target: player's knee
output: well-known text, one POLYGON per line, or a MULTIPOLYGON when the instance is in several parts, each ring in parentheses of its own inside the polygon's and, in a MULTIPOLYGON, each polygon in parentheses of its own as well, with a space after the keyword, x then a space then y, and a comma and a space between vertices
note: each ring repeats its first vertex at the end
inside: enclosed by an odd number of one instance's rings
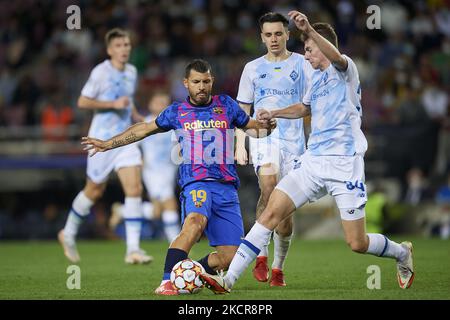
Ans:
POLYGON ((197 214, 189 214, 185 219, 181 233, 182 235, 194 238, 194 239, 198 239, 202 235, 204 227, 205 222, 205 218, 201 215, 197 214))
POLYGON ((124 191, 127 197, 141 197, 143 189, 142 184, 139 183, 137 184, 127 186, 125 190, 124 191))
POLYGON ((86 196, 87 197, 94 202, 98 201, 103 195, 105 189, 104 188, 100 186, 94 187, 91 186, 84 189, 84 192, 86 196))
POLYGON ((367 252, 367 245, 368 245, 365 241, 359 240, 347 240, 347 243, 353 252, 359 253, 363 253, 367 252))

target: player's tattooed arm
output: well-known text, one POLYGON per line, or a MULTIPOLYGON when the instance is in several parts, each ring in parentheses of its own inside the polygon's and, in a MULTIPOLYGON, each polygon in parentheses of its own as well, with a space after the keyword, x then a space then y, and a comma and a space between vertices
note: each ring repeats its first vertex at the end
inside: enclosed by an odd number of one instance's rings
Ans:
POLYGON ((257 113, 257 120, 263 123, 275 118, 279 118, 292 119, 302 118, 310 115, 310 108, 302 103, 297 103, 281 109, 268 110, 264 109, 260 109, 257 113))
POLYGON ((113 138, 111 145, 111 148, 115 148, 129 144, 137 141, 140 140, 134 132, 132 132, 130 133, 122 139, 118 138, 113 138))
POLYGON ((141 140, 150 135, 158 133, 163 131, 157 126, 155 121, 149 122, 151 123, 141 122, 136 124, 130 127, 122 133, 115 136, 110 139, 105 141, 98 139, 90 137, 83 137, 81 143, 84 147, 84 150, 89 152, 90 156, 94 155, 98 152, 103 152, 112 149, 127 145, 141 140))

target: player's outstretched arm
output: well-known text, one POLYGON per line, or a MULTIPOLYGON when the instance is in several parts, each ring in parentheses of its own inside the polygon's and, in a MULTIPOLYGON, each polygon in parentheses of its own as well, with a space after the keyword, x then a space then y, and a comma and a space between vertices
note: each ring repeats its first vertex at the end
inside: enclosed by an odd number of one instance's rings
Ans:
POLYGON ((111 101, 101 101, 83 96, 78 97, 78 107, 82 109, 123 109, 127 107, 129 105, 130 101, 128 97, 126 96, 119 97, 118 99, 111 101))
POLYGON ((84 150, 90 152, 88 151, 94 150, 90 153, 90 157, 94 155, 98 152, 103 152, 112 149, 127 145, 138 141, 143 139, 148 136, 160 132, 164 132, 156 125, 155 120, 149 123, 145 122, 141 122, 129 127, 129 128, 122 133, 115 136, 110 139, 105 141, 98 139, 90 137, 82 137, 82 141, 81 144, 85 146, 84 150))
POLYGON ((270 120, 274 118, 278 118, 293 119, 302 118, 310 115, 310 108, 301 103, 299 103, 286 107, 286 108, 270 110, 260 109, 257 113, 257 120, 263 123, 270 120))
POLYGON ((252 137, 256 138, 260 138, 265 137, 271 134, 272 130, 276 129, 276 120, 274 119, 269 120, 264 122, 258 121, 254 119, 250 119, 246 126, 246 127, 243 128, 246 133, 247 134, 252 137))
POLYGON ((347 70, 348 63, 347 60, 339 51, 336 47, 321 35, 315 31, 304 14, 298 11, 290 11, 288 14, 289 16, 294 22, 297 28, 308 35, 317 45, 320 50, 330 61, 334 66, 341 70, 347 70))

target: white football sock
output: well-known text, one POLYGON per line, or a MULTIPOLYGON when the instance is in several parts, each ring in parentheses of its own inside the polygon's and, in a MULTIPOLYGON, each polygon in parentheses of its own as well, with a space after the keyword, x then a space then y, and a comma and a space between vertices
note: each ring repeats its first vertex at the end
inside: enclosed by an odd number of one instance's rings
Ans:
POLYGON ((126 197, 123 210, 123 216, 125 221, 126 235, 127 253, 139 250, 139 246, 141 230, 142 220, 142 199, 139 197, 126 197))
POLYGON ((273 233, 274 247, 274 260, 272 264, 272 269, 278 269, 282 270, 283 268, 287 253, 291 243, 292 235, 290 235, 286 237, 280 236, 276 231, 273 233))
POLYGON ((151 221, 153 218, 153 213, 154 207, 152 203, 147 201, 143 201, 142 203, 143 219, 151 221))
POLYGON ((398 261, 403 261, 407 257, 408 251, 404 247, 397 243, 388 239, 387 237, 381 234, 376 234, 370 233, 366 235, 368 235, 369 239, 369 244, 368 249, 366 253, 382 257, 387 257, 394 258, 398 261))
POLYGON ((264 245, 261 249, 260 254, 259 252, 258 257, 268 257, 269 254, 268 249, 272 235, 272 232, 268 239, 267 244, 264 245))
POLYGON ((267 243, 272 231, 268 229, 261 224, 256 222, 242 242, 233 258, 226 275, 224 279, 229 288, 233 286, 236 281, 245 270, 256 258, 258 254, 260 249, 267 243))
POLYGON ((180 233, 179 216, 176 210, 165 210, 162 214, 162 219, 164 230, 166 237, 170 244, 177 236, 180 233))
POLYGON ((83 191, 80 191, 73 201, 71 210, 70 210, 64 229, 64 235, 65 241, 74 242, 80 226, 85 218, 89 213, 92 206, 93 206, 94 202, 87 197, 83 191))

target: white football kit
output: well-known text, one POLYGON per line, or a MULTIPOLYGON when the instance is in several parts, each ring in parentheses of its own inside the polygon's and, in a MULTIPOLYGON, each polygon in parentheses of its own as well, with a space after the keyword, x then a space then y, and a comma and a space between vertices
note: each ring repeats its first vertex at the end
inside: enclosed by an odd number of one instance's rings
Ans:
MULTIPOLYGON (((113 101, 122 96, 128 96, 131 102, 135 91, 137 79, 137 72, 135 67, 127 63, 123 72, 113 67, 110 60, 106 60, 94 68, 91 73, 87 82, 82 90, 81 95, 88 98, 103 101, 113 101)), ((106 181, 111 171, 125 167, 138 166, 142 164, 141 155, 137 144, 131 144, 126 146, 108 151, 109 152, 99 153, 94 157, 88 157, 87 164, 87 176, 95 183, 102 183, 106 181)), ((132 124, 131 120, 132 104, 130 103, 126 108, 119 110, 114 109, 96 110, 92 120, 88 135, 99 139, 106 140, 126 130, 132 124)))
MULTIPOLYGON (((160 201, 164 201, 174 197, 174 193, 176 184, 177 166, 174 161, 178 159, 172 159, 173 154, 175 156, 178 151, 176 142, 172 138, 175 132, 169 131, 170 132, 161 133, 146 138, 140 142, 141 147, 143 154, 143 158, 144 162, 143 167, 143 180, 147 190, 152 198, 160 201)), ((152 121, 154 117, 148 116, 146 122, 152 121)))
POLYGON ((310 89, 303 99, 303 103, 311 108, 311 133, 308 143, 308 150, 302 155, 300 168, 290 172, 276 187, 288 195, 297 208, 307 201, 315 201, 328 193, 334 197, 341 214, 342 220, 355 220, 364 217, 364 210, 354 210, 364 206, 367 201, 367 193, 365 184, 364 165, 363 157, 367 147, 367 141, 361 129, 361 91, 358 73, 356 66, 350 58, 344 55, 348 62, 347 71, 340 71, 331 64, 325 71, 316 70, 313 75, 310 89))
MULTIPOLYGON (((310 78, 314 70, 301 54, 293 53, 288 59, 277 62, 268 61, 264 56, 247 63, 241 76, 237 98, 238 102, 246 104, 254 104, 254 118, 258 110, 263 108, 267 110, 276 109, 301 102, 303 97, 307 90, 310 78)), ((305 152, 305 139, 303 127, 303 119, 278 119, 276 129, 267 137, 258 139, 250 137, 250 156, 256 172, 263 165, 271 163, 276 165, 279 169, 279 177, 281 178, 298 165, 298 157, 305 152)))

